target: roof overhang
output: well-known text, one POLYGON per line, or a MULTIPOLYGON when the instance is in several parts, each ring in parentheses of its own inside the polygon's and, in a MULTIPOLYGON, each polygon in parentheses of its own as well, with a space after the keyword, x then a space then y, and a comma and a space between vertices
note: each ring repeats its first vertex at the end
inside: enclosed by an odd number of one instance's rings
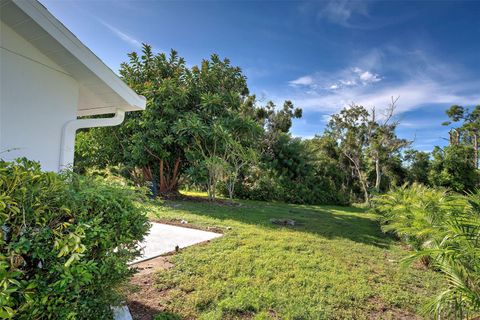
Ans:
POLYGON ((71 32, 42 5, 37 0, 3 0, 0 4, 0 17, 2 21, 37 48, 41 52, 77 80, 80 85, 80 92, 77 113, 80 116, 112 113, 119 109, 127 111, 145 110, 146 100, 143 96, 137 94, 130 88, 108 67, 71 32))

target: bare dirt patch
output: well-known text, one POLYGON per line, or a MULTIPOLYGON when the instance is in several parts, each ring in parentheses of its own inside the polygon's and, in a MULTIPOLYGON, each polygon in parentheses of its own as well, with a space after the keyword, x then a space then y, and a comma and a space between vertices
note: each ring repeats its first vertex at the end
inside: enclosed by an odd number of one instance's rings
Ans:
POLYGON ((160 299, 168 295, 168 290, 159 290, 155 284, 155 273, 161 270, 166 270, 171 268, 174 266, 170 261, 170 256, 162 256, 151 260, 143 261, 133 266, 138 269, 138 273, 135 274, 130 282, 131 288, 127 297, 127 304, 134 320, 153 320, 156 314, 166 310, 159 302, 163 299, 160 299))
POLYGON ((412 320, 418 320, 422 319, 422 318, 408 311, 396 308, 392 308, 386 305, 383 300, 377 297, 373 297, 369 299, 369 304, 374 306, 374 308, 368 312, 368 319, 375 320, 391 319, 412 320))

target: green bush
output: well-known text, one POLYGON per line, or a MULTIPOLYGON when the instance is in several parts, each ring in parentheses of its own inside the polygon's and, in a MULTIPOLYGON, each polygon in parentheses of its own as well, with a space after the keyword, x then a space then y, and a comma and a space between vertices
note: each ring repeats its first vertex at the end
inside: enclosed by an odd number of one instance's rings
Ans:
MULTIPOLYGON (((315 204, 346 205, 349 201, 349 195, 341 192, 345 190, 336 190, 334 183, 328 178, 314 172, 313 171, 304 176, 292 177, 281 175, 280 177, 277 171, 270 169, 253 166, 245 169, 235 187, 235 192, 236 198, 265 201, 280 201, 288 203, 301 204, 315 204)), ((226 188, 223 188, 222 193, 227 194, 226 188)))
POLYGON ((60 174, 41 171, 39 164, 22 159, 14 163, 0 161, 0 271, 0 318, 31 319, 112 319, 111 306, 120 302, 119 290, 134 271, 126 264, 140 254, 136 246, 148 231, 149 223, 143 211, 133 201, 139 197, 136 191, 91 178, 81 177, 70 173, 60 174))
POLYGON ((436 189, 427 187, 423 185, 414 183, 411 186, 406 184, 401 187, 396 188, 384 195, 374 198, 373 201, 375 210, 380 213, 380 221, 384 232, 393 233, 416 250, 426 247, 430 243, 432 239, 440 239, 444 236, 445 222, 448 216, 454 212, 465 210, 466 200, 460 197, 450 194, 444 189, 436 189))
POLYGON ((435 147, 432 153, 433 158, 430 165, 429 178, 430 184, 437 187, 445 187, 460 193, 472 192, 478 186, 479 176, 479 172, 475 165, 473 157, 474 152, 472 147, 463 145, 450 145, 443 148, 435 147))
POLYGON ((406 258, 404 262, 408 264, 417 259, 428 261, 429 266, 443 274, 446 281, 446 288, 426 306, 425 311, 429 314, 434 315, 438 318, 443 317, 457 319, 473 319, 480 316, 480 192, 466 196, 448 193, 446 190, 429 188, 416 184, 410 186, 404 186, 379 197, 374 200, 375 210, 381 214, 382 229, 387 232, 393 232, 415 249, 415 253, 406 258))

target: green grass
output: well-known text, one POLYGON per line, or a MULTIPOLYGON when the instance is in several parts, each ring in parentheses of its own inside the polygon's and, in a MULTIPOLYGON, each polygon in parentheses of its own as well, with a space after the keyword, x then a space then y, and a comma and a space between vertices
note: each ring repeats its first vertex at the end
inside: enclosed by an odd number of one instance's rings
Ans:
POLYGON ((184 201, 163 205, 150 205, 151 219, 186 219, 190 224, 202 227, 219 227, 225 231, 225 235, 207 244, 189 247, 173 257, 174 268, 158 273, 157 282, 158 288, 168 293, 158 302, 165 306, 170 314, 189 319, 384 319, 414 318, 428 298, 440 289, 441 280, 435 273, 417 268, 401 268, 399 260, 409 253, 392 239, 382 234, 373 214, 367 213, 364 209, 349 207, 291 205, 275 203, 244 201, 240 207, 232 207, 184 201), (296 220, 299 225, 294 227, 277 226, 270 223, 270 218, 288 218, 296 220))

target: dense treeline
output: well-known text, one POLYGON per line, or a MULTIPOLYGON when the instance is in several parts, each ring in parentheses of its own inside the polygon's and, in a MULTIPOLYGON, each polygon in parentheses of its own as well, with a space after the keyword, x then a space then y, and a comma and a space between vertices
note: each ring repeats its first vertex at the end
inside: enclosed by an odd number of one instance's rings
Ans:
POLYGON ((145 45, 141 54, 131 53, 129 62, 121 64, 120 74, 128 85, 148 99, 146 111, 128 113, 123 126, 91 129, 80 132, 77 137, 75 171, 82 172, 96 168, 116 167, 136 185, 149 185, 155 195, 175 193, 181 188, 196 188, 208 191, 209 198, 213 200, 219 192, 231 197, 265 200, 277 200, 295 203, 314 203, 345 204, 355 202, 369 202, 373 195, 383 193, 395 186, 416 182, 428 185, 445 187, 458 192, 474 191, 478 184, 478 130, 480 126, 480 105, 472 111, 460 106, 453 106, 446 112, 451 121, 443 124, 450 127, 450 144, 443 148, 436 147, 431 154, 411 149, 411 141, 399 138, 395 132, 399 124, 395 116, 396 98, 392 100, 383 113, 353 104, 332 116, 323 134, 307 140, 292 137, 290 131, 293 120, 302 117, 302 110, 286 100, 281 107, 271 102, 262 105, 249 91, 246 79, 240 68, 231 65, 230 61, 213 55, 198 66, 188 67, 173 49, 170 54, 153 54, 149 45, 145 45))

